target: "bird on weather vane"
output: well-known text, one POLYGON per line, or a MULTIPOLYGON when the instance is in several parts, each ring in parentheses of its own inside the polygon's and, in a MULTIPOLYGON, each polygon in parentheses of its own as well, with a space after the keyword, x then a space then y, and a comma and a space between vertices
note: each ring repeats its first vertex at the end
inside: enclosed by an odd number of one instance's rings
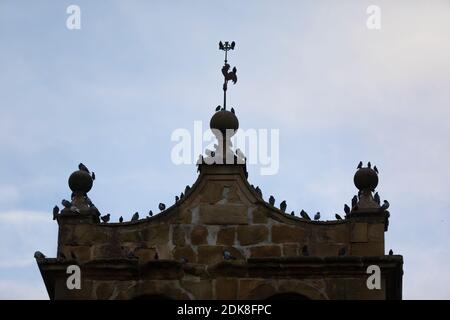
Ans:
POLYGON ((226 110, 226 93, 228 85, 227 85, 230 80, 235 84, 236 84, 237 80, 237 74, 236 76, 237 70, 235 66, 230 72, 231 67, 228 63, 227 58, 227 52, 230 50, 234 50, 235 46, 235 42, 233 40, 230 44, 227 40, 224 44, 221 40, 219 43, 219 50, 225 51, 225 56, 224 65, 221 70, 224 77, 223 92, 224 90, 224 101, 223 110, 226 110))

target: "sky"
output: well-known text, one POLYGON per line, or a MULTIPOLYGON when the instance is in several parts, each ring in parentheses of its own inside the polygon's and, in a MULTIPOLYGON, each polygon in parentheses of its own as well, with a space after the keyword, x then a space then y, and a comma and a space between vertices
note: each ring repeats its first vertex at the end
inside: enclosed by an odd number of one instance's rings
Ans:
POLYGON ((202 121, 205 131, 216 106, 222 103, 222 75, 223 53, 218 50, 218 41, 236 40, 236 49, 230 53, 229 63, 238 68, 238 84, 229 87, 227 104, 234 107, 242 129, 279 129, 279 171, 272 175, 262 175, 259 164, 249 166, 249 182, 260 186, 266 199, 271 195, 287 201, 288 211, 321 212, 323 219, 332 219, 356 193, 353 178, 358 161, 371 161, 380 170, 378 191, 382 199, 389 199, 391 216, 385 249, 404 256, 403 298, 408 299, 450 299, 450 196, 450 138, 450 2, 444 0, 416 1, 332 1, 205 1, 43 1, 0 0, 0 299, 49 299, 33 256, 36 249, 51 257, 56 256, 57 224, 52 219, 52 208, 64 198, 71 199, 67 179, 81 161, 97 174, 90 197, 102 213, 110 213, 114 222, 122 215, 127 219, 135 212, 156 211, 159 201, 167 204, 197 178, 195 165, 175 165, 171 159, 172 133, 179 128, 193 131, 195 121, 202 121), (81 29, 69 30, 66 25, 68 5, 77 4, 81 10, 81 29), (380 29, 367 29, 367 9, 371 4, 380 7, 380 29))

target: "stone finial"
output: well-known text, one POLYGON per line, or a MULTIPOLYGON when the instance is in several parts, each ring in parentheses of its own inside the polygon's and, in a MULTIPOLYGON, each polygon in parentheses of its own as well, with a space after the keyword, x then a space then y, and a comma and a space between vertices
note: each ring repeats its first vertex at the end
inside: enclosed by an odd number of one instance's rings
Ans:
POLYGON ((359 189, 358 199, 352 199, 352 205, 351 212, 354 212, 370 210, 376 210, 380 208, 380 206, 374 199, 372 194, 377 186, 379 181, 378 178, 378 174, 376 170, 374 170, 369 162, 366 167, 362 167, 362 163, 361 161, 354 176, 354 182, 355 186, 359 189))
POLYGON ((91 176, 87 171, 83 170, 77 170, 71 174, 68 180, 68 183, 71 190, 75 193, 85 194, 88 193, 91 189, 93 185, 93 180, 91 176))

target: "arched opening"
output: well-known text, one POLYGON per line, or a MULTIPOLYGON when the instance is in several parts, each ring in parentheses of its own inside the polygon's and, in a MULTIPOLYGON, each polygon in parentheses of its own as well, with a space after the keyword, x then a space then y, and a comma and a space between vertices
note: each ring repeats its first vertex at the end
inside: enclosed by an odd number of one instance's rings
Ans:
POLYGON ((310 300, 309 298, 303 295, 296 293, 292 293, 289 292, 285 293, 281 293, 275 294, 267 298, 267 300, 310 300))

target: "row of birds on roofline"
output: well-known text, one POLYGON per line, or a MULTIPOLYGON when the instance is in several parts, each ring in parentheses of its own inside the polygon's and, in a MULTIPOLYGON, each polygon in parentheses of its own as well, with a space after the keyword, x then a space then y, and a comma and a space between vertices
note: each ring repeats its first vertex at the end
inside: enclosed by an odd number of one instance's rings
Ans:
MULTIPOLYGON (((68 209, 73 212, 79 213, 78 208, 75 208, 69 200, 63 199, 61 202, 64 208, 68 209)), ((179 196, 175 196, 175 203, 177 203, 186 196, 185 195, 192 189, 189 185, 186 185, 185 190, 179 196)), ((109 223, 111 216, 110 214, 105 214, 107 215, 100 216, 100 220, 104 223, 109 223)), ((56 205, 53 209, 53 220, 55 220, 60 212, 60 208, 56 205)), ((94 205, 87 195, 85 198, 88 205, 93 210, 99 211, 94 205)), ((135 212, 132 217, 130 221, 139 221, 139 213, 135 212)), ((161 213, 166 209, 166 205, 163 203, 159 203, 158 207, 161 213)), ((145 218, 146 219, 152 218, 154 214, 151 209, 148 214, 145 218)), ((124 222, 124 218, 120 215, 119 222, 120 223, 124 222)))
MULTIPOLYGON (((224 111, 225 109, 225 108, 219 105, 218 105, 215 110, 216 112, 220 111, 224 111)), ((235 109, 233 107, 229 110, 234 114, 235 114, 235 109)))

